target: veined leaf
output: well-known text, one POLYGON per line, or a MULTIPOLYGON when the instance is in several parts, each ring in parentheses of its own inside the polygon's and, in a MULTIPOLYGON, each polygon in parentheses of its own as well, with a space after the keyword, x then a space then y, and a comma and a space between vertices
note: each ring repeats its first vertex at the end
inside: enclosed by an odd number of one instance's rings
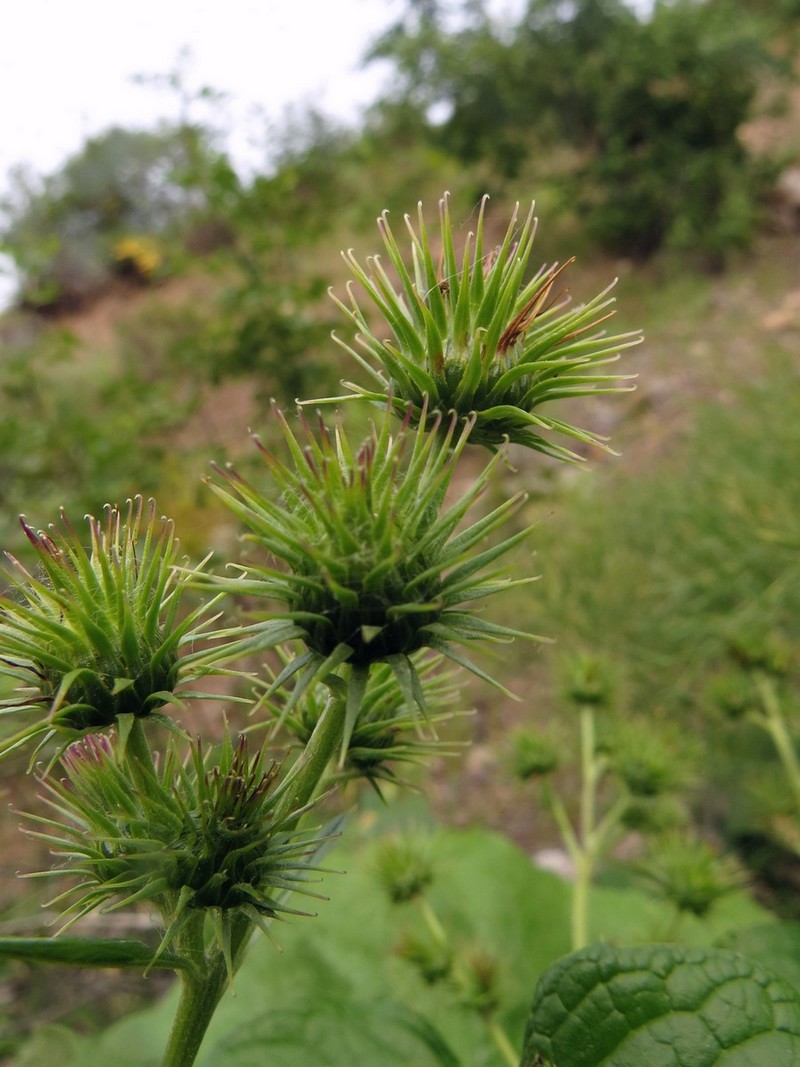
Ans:
POLYGON ((576 952, 555 963, 539 980, 525 1037, 521 1067, 534 1067, 543 1063, 553 1067, 790 1067, 800 1063, 800 993, 791 985, 751 959, 732 952, 658 945, 621 949, 603 943, 576 952))

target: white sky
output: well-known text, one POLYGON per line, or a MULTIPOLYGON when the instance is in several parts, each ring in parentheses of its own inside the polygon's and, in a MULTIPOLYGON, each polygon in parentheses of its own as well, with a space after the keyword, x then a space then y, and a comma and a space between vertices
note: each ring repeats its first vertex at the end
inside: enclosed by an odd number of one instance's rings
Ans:
MULTIPOLYGON (((403 14, 406 0, 132 0, 0 0, 2 27, 0 51, 0 195, 12 167, 24 164, 40 175, 52 172, 88 138, 113 124, 150 127, 160 118, 177 119, 180 105, 176 94, 132 82, 135 75, 166 75, 177 69, 182 50, 188 53, 184 76, 190 91, 206 84, 228 95, 222 112, 229 149, 240 163, 262 163, 265 117, 278 123, 287 105, 309 103, 338 119, 355 121, 361 108, 376 98, 388 75, 379 63, 362 70, 360 61, 369 43, 403 14)), ((525 0, 490 0, 493 14, 512 16, 522 11, 525 0)), ((10 289, 0 266, 0 307, 10 289)))
POLYGON ((30 163, 37 172, 52 171, 88 137, 112 124, 149 125, 159 117, 177 118, 178 102, 176 95, 132 83, 134 74, 165 75, 175 69, 182 49, 190 50, 186 79, 192 89, 207 84, 230 95, 229 120, 242 147, 247 141, 248 110, 256 105, 276 119, 286 103, 308 101, 339 117, 353 116, 359 106, 373 98, 381 83, 381 71, 357 69, 367 43, 403 12, 402 0, 153 0, 70 0, 0 0, 4 18, 0 57, 0 176, 17 163, 30 163))

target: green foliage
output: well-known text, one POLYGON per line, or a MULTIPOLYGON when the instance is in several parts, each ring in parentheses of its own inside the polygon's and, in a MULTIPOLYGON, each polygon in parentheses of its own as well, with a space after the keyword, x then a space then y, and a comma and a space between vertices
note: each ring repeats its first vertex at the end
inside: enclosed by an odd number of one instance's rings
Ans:
POLYGON ((725 401, 699 405, 693 431, 649 476, 609 480, 601 487, 596 483, 560 499, 557 517, 540 529, 538 549, 549 564, 533 609, 538 619, 560 641, 592 647, 617 661, 628 681, 630 703, 641 708, 662 707, 674 714, 687 704, 701 702, 705 680, 729 660, 730 641, 736 634, 776 631, 795 644, 800 616, 797 542, 798 498, 785 488, 794 483, 794 428, 800 415, 796 372, 782 359, 772 357, 756 380, 730 391, 725 401))
POLYGON ((778 70, 768 48, 772 19, 713 0, 658 1, 646 15, 621 0, 580 0, 566 6, 558 0, 530 0, 523 18, 513 26, 494 25, 482 4, 463 4, 456 24, 446 18, 441 4, 410 4, 407 16, 373 46, 371 57, 390 59, 397 67, 400 98, 426 115, 447 114, 441 124, 429 119, 429 133, 463 160, 489 159, 498 173, 515 177, 527 160, 542 171, 554 165, 540 160, 570 145, 569 164, 558 174, 568 207, 578 210, 588 235, 614 253, 642 259, 665 247, 679 250, 706 267, 718 268, 729 253, 751 240, 770 170, 750 156, 739 137, 740 126, 753 114, 759 83, 767 66, 778 70))
MULTIPOLYGON (((446 984, 431 985, 393 950, 398 949, 397 907, 390 903, 374 874, 383 833, 404 816, 388 809, 365 843, 353 844, 353 828, 327 861, 332 869, 346 869, 346 875, 327 874, 323 890, 330 900, 320 904, 314 922, 291 921, 272 928, 283 951, 264 941, 254 945, 210 1027, 207 1046, 198 1058, 198 1067, 256 1067, 268 1054, 279 1067, 306 1067, 310 1048, 317 1062, 342 1067, 342 1047, 371 1056, 364 1061, 376 1067, 435 1067, 500 1067, 502 1062, 481 1019, 462 1006, 456 988, 446 984)), ((555 876, 533 868, 527 856, 497 833, 438 830, 419 836, 435 862, 436 878, 429 892, 434 905, 460 943, 480 949, 499 962, 500 1019, 518 1050, 529 1011, 531 990, 539 975, 568 949, 569 887, 555 876)), ((174 1006, 173 995, 145 1012, 119 1022, 102 1034, 76 1038, 72 1059, 65 1055, 65 1067, 98 1067, 112 1057, 117 1067, 156 1067, 174 1006)), ((597 921, 609 935, 629 943, 649 937, 668 916, 665 907, 635 891, 604 888, 598 897, 597 921)), ((764 921, 764 912, 743 899, 719 918, 717 928, 738 928, 764 921)), ((708 945, 714 929, 698 925, 690 931, 696 943, 708 945)))
POLYGON ((796 923, 783 922, 752 926, 730 931, 718 940, 718 947, 739 953, 752 959, 758 960, 760 964, 781 977, 796 989, 800 990, 800 924, 796 923))
MULTIPOLYGON (((0 205, 5 220, 0 231, 0 250, 12 256, 23 277, 19 302, 40 310, 77 305, 107 287, 115 269, 115 244, 123 238, 145 241, 158 237, 173 237, 203 203, 203 193, 187 180, 199 156, 211 154, 204 132, 187 125, 151 131, 133 131, 115 127, 92 139, 54 174, 40 182, 18 171, 11 192, 0 205)), ((145 278, 152 270, 138 273, 145 278)))
POLYGON ((153 384, 135 368, 121 371, 112 361, 95 355, 79 359, 77 337, 55 327, 42 329, 25 322, 17 327, 6 325, 11 338, 2 345, 0 357, 0 401, 4 412, 0 425, 0 530, 4 546, 10 547, 20 540, 16 515, 34 505, 38 515, 56 515, 62 505, 72 514, 100 514, 106 502, 123 502, 141 488, 148 495, 158 491, 166 454, 165 433, 185 418, 191 398, 179 397, 162 382, 153 384))
POLYGON ((745 956, 719 950, 684 950, 660 945, 621 950, 605 945, 592 947, 558 962, 544 974, 538 985, 525 1039, 522 1067, 651 1067, 784 1067, 800 1056, 800 992, 745 956))

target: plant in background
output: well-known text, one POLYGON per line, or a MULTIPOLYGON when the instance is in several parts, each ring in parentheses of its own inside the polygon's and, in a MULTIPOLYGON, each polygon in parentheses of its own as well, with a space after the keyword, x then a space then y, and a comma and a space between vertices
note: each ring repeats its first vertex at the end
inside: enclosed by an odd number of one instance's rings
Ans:
MULTIPOLYGON (((781 844, 796 854, 800 854, 800 762, 793 718, 793 704, 789 687, 795 651, 782 634, 774 630, 763 632, 748 626, 732 632, 728 639, 728 653, 734 667, 714 678, 710 689, 710 696, 730 719, 749 723, 768 736, 778 758, 782 775, 782 791, 777 810, 767 815, 767 832, 781 844)), ((774 781, 767 783, 768 792, 774 797, 774 781)))
POLYGON ((672 904, 675 909, 675 918, 669 933, 669 941, 676 938, 680 922, 686 914, 705 919, 713 907, 721 898, 746 884, 744 872, 733 858, 720 856, 708 843, 686 833, 673 831, 654 840, 645 859, 638 864, 638 869, 648 886, 658 895, 672 904))
POLYGON ((598 739, 598 713, 610 718, 613 691, 611 666, 601 658, 583 653, 566 658, 564 694, 568 704, 577 711, 579 720, 579 793, 577 814, 572 818, 570 799, 556 791, 549 780, 566 761, 567 743, 552 733, 517 732, 512 739, 511 765, 519 780, 540 779, 543 802, 553 815, 574 870, 572 897, 571 936, 573 949, 580 949, 590 942, 590 891, 600 865, 626 831, 653 832, 686 820, 677 797, 687 780, 685 757, 677 751, 673 740, 642 721, 630 721, 603 732, 611 737, 598 739))
POLYGON ((436 865, 422 836, 406 834, 381 841, 374 863, 375 875, 393 906, 415 904, 423 921, 424 933, 405 931, 395 946, 396 954, 415 967, 425 982, 431 985, 446 984, 462 1007, 479 1016, 506 1065, 517 1067, 518 1057, 508 1036, 496 1016, 501 1004, 501 967, 493 955, 477 944, 461 945, 449 934, 431 902, 429 892, 436 876, 436 865))

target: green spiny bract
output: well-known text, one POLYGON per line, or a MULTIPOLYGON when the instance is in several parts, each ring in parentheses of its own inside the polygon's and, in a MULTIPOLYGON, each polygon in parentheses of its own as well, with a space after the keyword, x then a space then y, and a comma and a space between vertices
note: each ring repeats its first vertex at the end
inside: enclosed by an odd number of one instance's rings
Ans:
POLYGON ((389 837, 381 842, 376 853, 374 865, 377 878, 392 904, 401 904, 410 902, 424 895, 435 879, 435 871, 428 843, 421 835, 404 834, 406 835, 389 837))
POLYGON ((211 671, 212 653, 197 652, 181 657, 180 648, 200 639, 211 621, 209 604, 183 615, 180 604, 192 572, 183 575, 175 569, 178 547, 171 521, 157 518, 153 500, 145 515, 141 496, 129 502, 125 516, 115 507, 108 507, 104 523, 88 516, 90 549, 84 546, 63 512, 61 526, 37 533, 22 519, 23 530, 36 551, 38 574, 31 573, 13 556, 5 574, 14 595, 0 598, 0 672, 18 683, 15 695, 0 703, 0 714, 35 713, 38 721, 2 742, 0 755, 37 739, 40 744, 58 733, 68 741, 83 732, 110 727, 121 714, 145 717, 174 700, 177 686, 211 671))
MULTIPOLYGON (((422 762, 431 756, 452 754, 454 745, 442 743, 434 734, 421 734, 418 715, 407 706, 406 699, 391 668, 386 664, 377 664, 371 671, 347 748, 331 780, 365 779, 382 797, 381 782, 409 785, 398 777, 397 766, 422 762)), ((428 656, 414 664, 426 704, 438 710, 430 714, 429 723, 432 727, 468 712, 445 710, 459 695, 453 672, 441 669, 442 656, 428 656)), ((267 701, 267 709, 303 747, 308 743, 325 709, 329 695, 327 687, 321 684, 308 688, 293 714, 285 714, 284 707, 292 695, 282 689, 278 695, 282 699, 277 704, 267 701)))
POLYGON ((186 760, 178 758, 176 744, 169 744, 162 767, 132 787, 128 768, 107 736, 89 735, 72 744, 62 757, 65 780, 44 779, 45 799, 56 814, 52 817, 27 815, 40 829, 27 831, 50 844, 54 855, 63 859, 62 866, 37 876, 73 876, 77 883, 50 903, 66 904, 61 916, 66 928, 93 909, 109 910, 146 900, 159 912, 165 927, 161 950, 180 942, 182 927, 200 910, 210 917, 223 950, 228 942, 231 921, 238 912, 263 927, 265 920, 293 910, 281 901, 288 891, 308 892, 309 858, 319 842, 293 828, 299 812, 286 812, 281 789, 275 785, 281 768, 274 762, 267 766, 263 748, 250 757, 244 735, 234 747, 227 734, 214 766, 197 741, 186 760))
POLYGON ((347 382, 354 395, 385 402, 388 396, 401 416, 410 403, 416 420, 428 409, 472 419, 471 441, 494 449, 508 440, 560 459, 580 459, 571 449, 549 438, 554 435, 605 447, 600 436, 540 411, 544 404, 565 398, 627 391, 627 376, 600 372, 596 369, 616 360, 620 351, 641 341, 638 332, 608 337, 600 327, 611 315, 610 287, 582 306, 570 307, 568 296, 556 287, 567 264, 541 269, 532 279, 526 280, 536 227, 532 209, 520 224, 515 210, 501 245, 491 251, 484 248, 485 197, 482 202, 474 235, 469 233, 461 262, 456 253, 447 197, 440 202, 441 252, 435 262, 420 204, 417 232, 406 215, 406 225, 411 239, 412 267, 407 266, 384 212, 377 224, 398 285, 391 279, 377 255, 363 269, 351 251, 344 254, 345 261, 370 301, 377 307, 393 335, 390 341, 375 333, 351 286, 348 305, 333 297, 358 330, 354 347, 335 338, 373 380, 371 388, 347 382))
POLYGON ((510 518, 526 497, 519 493, 464 529, 461 523, 486 486, 501 457, 496 454, 461 497, 445 506, 445 496, 459 457, 469 437, 472 421, 461 427, 453 414, 445 426, 440 415, 428 418, 423 410, 418 428, 409 429, 410 412, 397 434, 392 434, 389 410, 360 447, 353 449, 341 427, 331 432, 321 422, 316 435, 303 419, 303 443, 297 440, 280 412, 276 414, 293 460, 290 466, 260 446, 280 496, 269 496, 229 469, 218 473, 225 484, 212 486, 250 532, 249 537, 283 566, 249 562, 242 577, 209 579, 219 588, 286 605, 249 627, 240 651, 255 651, 298 638, 306 647, 285 666, 273 683, 273 691, 295 678, 293 693, 284 710, 288 715, 307 688, 342 664, 350 665, 344 748, 346 752, 372 665, 386 662, 394 671, 409 707, 426 708, 423 691, 412 656, 423 648, 433 649, 487 678, 457 647, 481 640, 500 641, 527 635, 484 619, 468 603, 533 579, 509 579, 488 568, 528 536, 527 528, 487 547, 483 541, 510 518))
POLYGON ((705 842, 681 832, 668 833, 653 844, 649 856, 638 865, 638 869, 652 889, 682 912, 704 917, 721 897, 745 886, 746 880, 743 870, 732 857, 720 856, 705 842))

